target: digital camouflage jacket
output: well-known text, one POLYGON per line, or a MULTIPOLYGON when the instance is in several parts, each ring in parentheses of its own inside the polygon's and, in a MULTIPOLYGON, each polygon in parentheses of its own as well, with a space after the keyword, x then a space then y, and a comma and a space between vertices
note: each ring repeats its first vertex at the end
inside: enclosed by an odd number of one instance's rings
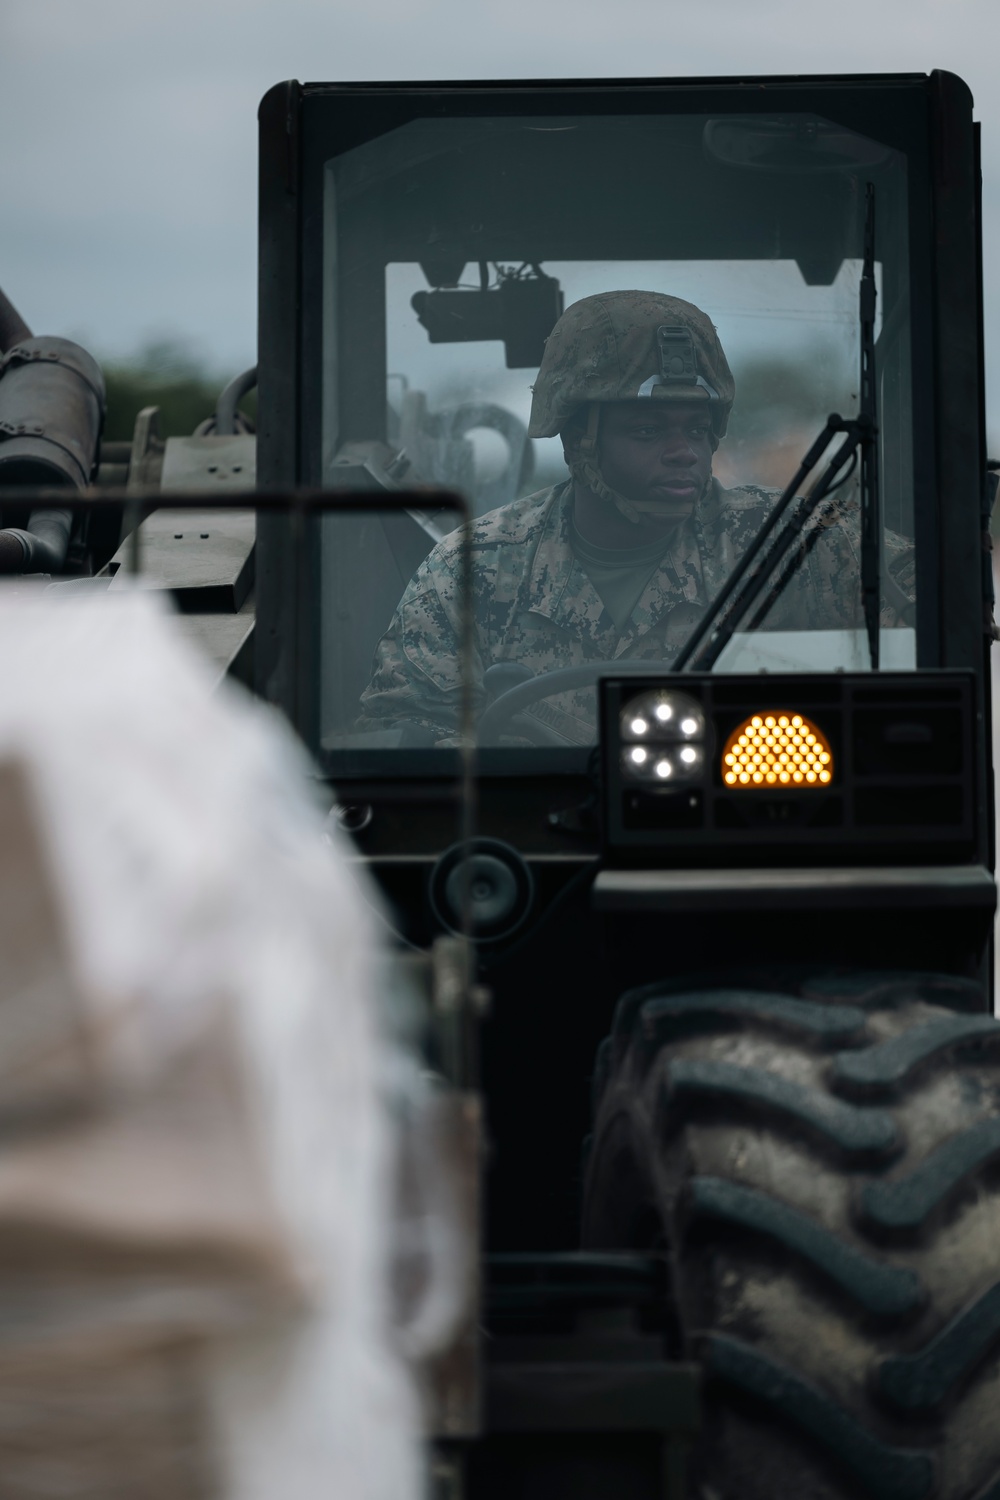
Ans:
MULTIPOLYGON (((476 711, 486 705, 485 672, 497 662, 521 662, 535 674, 570 665, 644 659, 670 664, 754 537, 778 495, 750 485, 725 491, 714 478, 691 520, 682 524, 636 605, 629 626, 620 634, 570 543, 572 484, 567 481, 491 512, 471 524, 475 654, 470 666, 476 711)), ((412 578, 375 653, 371 680, 362 697, 359 729, 416 723, 447 739, 457 728, 460 695, 459 666, 460 532, 452 533, 433 549, 412 578)), ((830 523, 769 614, 767 629, 856 628, 862 624, 856 506, 843 506, 839 520, 830 523)), ((593 742, 596 722, 595 693, 591 688, 534 703, 525 713, 550 731, 526 737, 577 745, 593 742)), ((893 581, 912 597, 912 546, 889 533, 886 539, 886 563, 893 581)), ((897 624, 895 612, 884 608, 883 624, 897 624)), ((523 741, 515 721, 510 733, 523 741)))

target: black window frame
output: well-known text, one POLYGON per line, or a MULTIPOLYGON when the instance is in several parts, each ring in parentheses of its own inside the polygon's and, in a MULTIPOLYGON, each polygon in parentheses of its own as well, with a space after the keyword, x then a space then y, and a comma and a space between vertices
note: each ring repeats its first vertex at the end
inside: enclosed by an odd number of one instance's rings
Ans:
MULTIPOLYGON (((264 97, 260 110, 259 484, 264 488, 319 485, 320 477, 322 222, 325 171, 329 159, 418 118, 649 113, 773 114, 775 110, 817 114, 902 151, 908 158, 914 514, 917 553, 918 667, 971 668, 976 674, 979 712, 989 712, 988 661, 979 590, 985 459, 978 162, 969 89, 955 74, 929 74, 725 79, 356 84, 279 84, 264 97)), ((285 687, 269 644, 282 633, 288 545, 279 521, 266 520, 258 540, 258 684, 266 696, 284 706, 285 687)), ((300 703, 297 726, 309 743, 316 739, 318 706, 300 703)), ((407 775, 406 752, 399 752, 394 775, 407 775)))

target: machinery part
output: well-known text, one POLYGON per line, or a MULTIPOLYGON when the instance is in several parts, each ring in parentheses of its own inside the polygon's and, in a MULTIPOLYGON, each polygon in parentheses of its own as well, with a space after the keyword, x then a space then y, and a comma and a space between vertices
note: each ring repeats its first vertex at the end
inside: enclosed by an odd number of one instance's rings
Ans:
MULTIPOLYGON (((390 440, 400 448, 395 460, 397 467, 403 458, 406 469, 392 476, 400 480, 408 470, 411 482, 431 483, 454 487, 474 497, 474 510, 477 516, 515 499, 529 482, 534 466, 534 449, 523 422, 503 406, 489 402, 471 402, 433 412, 428 410, 425 392, 404 388, 398 416, 390 425, 390 440), (498 433, 508 452, 502 471, 489 477, 477 472, 474 444, 466 436, 480 428, 498 433)), ((343 449, 337 454, 336 465, 343 463, 343 449)))
POLYGON ((97 485, 102 488, 124 487, 128 480, 128 473, 131 450, 131 441, 103 440, 101 444, 99 468, 96 481, 97 485))
POLYGON ((105 406, 105 384, 99 365, 82 347, 66 339, 51 337, 30 337, 15 344, 0 360, 0 486, 40 485, 86 487, 94 471, 105 406))
POLYGON ((220 395, 216 408, 214 430, 217 436, 230 436, 237 432, 236 420, 238 403, 257 383, 257 369, 256 365, 239 374, 228 383, 220 395))
MULTIPOLYGON (((432 344, 489 340, 503 340, 507 369, 537 368, 543 359, 545 342, 564 309, 564 298, 558 280, 544 273, 536 263, 527 275, 528 265, 509 271, 498 267, 499 284, 490 289, 488 263, 480 262, 480 289, 449 287, 415 293, 410 302, 432 344)), ((447 275, 454 267, 444 267, 447 275)))
POLYGON ((465 906, 469 905, 473 938, 478 941, 497 940, 508 936, 520 926, 530 910, 534 895, 534 881, 528 866, 516 849, 500 840, 481 838, 454 845, 443 854, 432 871, 429 891, 432 908, 437 919, 449 932, 462 932, 465 906))
POLYGON ((164 444, 159 480, 161 493, 167 495, 189 491, 204 492, 220 486, 227 492, 252 492, 255 486, 256 470, 256 438, 250 433, 242 431, 234 435, 220 436, 212 432, 205 436, 167 437, 164 444))
MULTIPOLYGON (((829 974, 775 985, 763 977, 721 987, 678 981, 626 994, 597 1059, 594 1126, 586 1175, 583 1238, 587 1249, 667 1249, 673 1273, 670 1297, 678 1352, 700 1357, 707 1376, 705 1438, 696 1458, 699 1493, 753 1500, 798 1493, 822 1500, 952 1500, 999 1492, 1000 1440, 992 1409, 1000 1368, 1000 1270, 995 1251, 1000 1221, 1000 1072, 1000 1024, 989 1015, 955 1014, 943 976, 829 974)), ((965 1004, 968 981, 952 981, 956 1003, 965 1004)))
MULTIPOLYGON (((7 351, 0 365, 0 461, 0 485, 43 484, 84 486, 93 475, 104 411, 104 382, 99 367, 82 348, 63 339, 36 339, 8 299, 0 291, 0 350, 7 351)), ((0 530, 0 574, 59 573, 66 562, 72 526, 71 511, 51 508, 32 511, 25 527, 0 530)))
POLYGON ((534 450, 525 425, 512 413, 495 403, 467 403, 435 414, 426 423, 434 435, 448 443, 458 442, 468 434, 478 429, 494 430, 504 441, 508 449, 508 460, 502 472, 490 479, 475 478, 475 511, 480 515, 514 500, 530 478, 534 467, 534 450))
POLYGON ((32 512, 25 528, 6 528, 0 531, 0 574, 45 573, 59 573, 63 567, 68 552, 73 516, 69 509, 39 509, 32 512))
POLYGON ((150 406, 141 409, 136 416, 128 461, 127 478, 127 488, 130 494, 159 490, 164 459, 165 441, 160 430, 160 407, 150 406))

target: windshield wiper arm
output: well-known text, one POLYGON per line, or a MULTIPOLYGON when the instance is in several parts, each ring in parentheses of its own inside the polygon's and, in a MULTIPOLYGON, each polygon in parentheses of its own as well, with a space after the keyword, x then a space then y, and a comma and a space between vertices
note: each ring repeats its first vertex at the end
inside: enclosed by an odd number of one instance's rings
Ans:
MULTIPOLYGON (((881 502, 877 458, 877 398, 874 361, 874 328, 876 293, 874 273, 874 186, 867 184, 864 250, 859 300, 861 363, 859 415, 850 421, 832 414, 766 521, 675 660, 674 671, 711 670, 741 622, 756 603, 767 582, 823 500, 850 475, 843 468, 861 452, 861 573, 862 603, 872 668, 878 669, 882 546, 881 502), (793 511, 797 492, 838 431, 846 437, 806 499, 793 511)), ((755 629, 820 535, 816 529, 785 568, 752 622, 755 629)))
POLYGON ((861 417, 849 421, 832 414, 765 522, 674 662, 673 671, 711 670, 747 612, 753 608, 765 584, 825 497, 847 476, 842 472, 867 439, 868 423, 861 417), (846 436, 808 496, 792 511, 799 488, 838 432, 846 436))

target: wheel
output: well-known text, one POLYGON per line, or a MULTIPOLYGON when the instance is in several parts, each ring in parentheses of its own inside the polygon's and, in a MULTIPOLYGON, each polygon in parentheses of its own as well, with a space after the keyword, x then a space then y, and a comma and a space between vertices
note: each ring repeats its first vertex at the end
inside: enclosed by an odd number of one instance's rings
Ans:
POLYGON ((705 1429, 693 1466, 691 1494, 703 1500, 932 1500, 1000 1500, 1000 1027, 972 982, 927 975, 854 974, 785 981, 650 987, 624 996, 596 1067, 594 1128, 585 1172, 583 1242, 588 1249, 663 1248, 668 1258, 677 1353, 698 1358, 705 1373, 705 1429))

